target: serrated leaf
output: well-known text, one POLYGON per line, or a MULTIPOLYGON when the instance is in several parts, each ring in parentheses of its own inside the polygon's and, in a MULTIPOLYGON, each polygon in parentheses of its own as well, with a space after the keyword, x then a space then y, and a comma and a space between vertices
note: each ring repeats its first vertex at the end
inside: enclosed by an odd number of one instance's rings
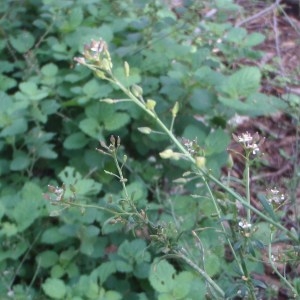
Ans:
POLYGON ((66 287, 63 281, 59 279, 55 278, 48 278, 45 283, 42 284, 42 288, 46 295, 52 298, 57 299, 63 299, 66 294, 66 287))
POLYGON ((238 99, 250 96, 253 93, 257 92, 260 86, 261 75, 260 70, 256 67, 244 67, 239 70, 232 75, 223 80, 223 82, 220 88, 221 92, 227 96, 233 99, 238 99))

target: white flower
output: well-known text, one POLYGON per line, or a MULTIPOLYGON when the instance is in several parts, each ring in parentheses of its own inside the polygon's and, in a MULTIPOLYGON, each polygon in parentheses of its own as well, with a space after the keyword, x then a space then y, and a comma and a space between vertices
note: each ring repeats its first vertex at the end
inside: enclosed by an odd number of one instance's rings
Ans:
POLYGON ((241 227, 243 229, 250 229, 252 226, 252 224, 247 222, 246 220, 242 220, 238 223, 239 227, 241 227))

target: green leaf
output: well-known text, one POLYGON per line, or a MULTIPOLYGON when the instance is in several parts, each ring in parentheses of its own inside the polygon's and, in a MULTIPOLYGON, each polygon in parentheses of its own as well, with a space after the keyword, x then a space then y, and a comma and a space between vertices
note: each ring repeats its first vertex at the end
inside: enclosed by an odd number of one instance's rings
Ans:
POLYGON ((123 127, 128 123, 129 123, 130 119, 129 115, 127 113, 115 112, 112 117, 108 118, 105 119, 104 122, 105 129, 108 131, 113 131, 119 129, 123 127))
MULTIPOLYGON (((62 182, 67 185, 72 185, 75 189, 76 194, 84 196, 85 195, 95 195, 99 193, 103 185, 99 183, 92 179, 83 179, 81 174, 74 169, 76 168, 70 167, 66 167, 58 175, 62 182)), ((68 191, 66 191, 65 196, 67 197, 72 194, 68 191)))
POLYGON ((188 294, 190 290, 191 285, 194 279, 194 277, 192 273, 191 272, 183 271, 184 272, 180 272, 175 278, 175 284, 174 288, 173 293, 175 299, 186 299, 188 294))
POLYGON ((38 265, 44 268, 48 268, 53 266, 54 265, 55 265, 58 260, 58 254, 54 251, 47 250, 40 253, 36 256, 36 260, 38 265))
POLYGON ((59 228, 57 227, 50 227, 52 228, 45 229, 45 230, 42 235, 41 240, 41 242, 47 244, 54 245, 66 239, 66 235, 62 234, 59 228))
POLYGON ((49 278, 42 284, 42 288, 46 295, 52 298, 57 299, 62 299, 65 297, 66 293, 66 287, 63 281, 59 279, 53 278, 49 278))
POLYGON ((211 132, 208 136, 205 141, 205 143, 206 149, 205 147, 206 153, 207 155, 211 155, 213 154, 220 153, 226 150, 228 145, 229 145, 230 139, 229 135, 225 131, 221 129, 217 129, 217 130, 211 132))
POLYGON ((260 86, 261 74, 259 68, 255 67, 243 67, 232 75, 224 79, 222 84, 219 90, 227 96, 234 99, 238 99, 250 96, 253 93, 257 92, 260 86))
POLYGON ((112 261, 106 261, 108 262, 103 262, 97 269, 97 273, 100 279, 100 282, 102 286, 110 275, 116 272, 116 267, 114 262, 112 261))
POLYGON ((27 228, 34 223, 34 222, 38 217, 43 215, 43 208, 46 204, 42 198, 42 190, 35 184, 31 182, 27 182, 22 189, 21 193, 22 197, 22 200, 18 202, 13 211, 13 217, 17 224, 19 232, 23 231, 27 228))
POLYGON ((96 79, 92 79, 86 83, 83 87, 83 91, 89 98, 96 99, 100 99, 108 96, 112 91, 113 90, 111 85, 107 84, 104 83, 96 79))
POLYGON ((248 97, 243 101, 238 100, 240 99, 232 99, 219 96, 219 101, 225 105, 234 108, 237 112, 251 116, 270 115, 268 114, 276 113, 277 111, 286 109, 287 105, 284 101, 279 98, 272 96, 259 93, 254 93, 248 97))
POLYGON ((14 171, 18 171, 26 169, 30 164, 30 159, 26 152, 20 151, 15 151, 13 160, 11 161, 10 166, 10 170, 14 171))
POLYGON ((194 89, 190 98, 190 103, 191 105, 196 111, 201 112, 206 112, 213 108, 213 105, 217 102, 217 98, 215 94, 207 90, 203 89, 194 89))
POLYGON ((102 129, 100 125, 96 119, 92 118, 86 118, 79 122, 79 128, 86 134, 98 140, 103 140, 102 129))
POLYGON ((12 136, 26 132, 28 127, 26 119, 22 118, 20 118, 18 119, 12 120, 12 123, 6 127, 1 131, 0 136, 4 137, 11 136, 12 136))
POLYGON ((17 81, 16 80, 4 75, 0 74, 0 90, 5 91, 16 86, 17 85, 17 81))
POLYGON ((51 63, 44 65, 41 69, 41 73, 45 76, 50 77, 54 77, 56 76, 58 72, 58 68, 55 64, 51 63))
POLYGON ((76 132, 78 133, 74 133, 67 137, 63 144, 64 148, 69 149, 80 149, 84 147, 89 141, 85 135, 81 132, 76 132))
POLYGON ((248 47, 252 47, 256 46, 260 44, 265 40, 265 36, 262 34, 258 32, 253 32, 255 33, 248 34, 243 43, 243 46, 248 47))
POLYGON ((37 153, 38 157, 49 159, 56 159, 58 155, 57 153, 52 150, 54 147, 54 145, 46 143, 41 145, 37 148, 37 153))
POLYGON ((34 37, 30 32, 26 31, 22 31, 15 37, 11 36, 10 35, 9 40, 14 49, 20 53, 24 53, 28 51, 31 47, 32 48, 35 42, 35 38, 34 37))
POLYGON ((157 259, 152 265, 150 273, 149 278, 150 283, 155 290, 161 293, 166 293, 170 292, 174 289, 175 285, 174 277, 176 273, 176 272, 173 266, 165 260, 162 260, 158 262, 157 263, 157 259))
POLYGON ((20 83, 19 87, 22 92, 26 95, 30 97, 28 98, 33 101, 38 101, 47 97, 49 93, 48 88, 47 90, 44 86, 43 89, 38 89, 36 83, 29 81, 28 82, 24 82, 20 83))
POLYGON ((83 19, 83 11, 81 7, 79 6, 77 7, 75 7, 70 11, 68 15, 66 15, 66 19, 64 23, 60 28, 61 31, 64 32, 69 32, 74 30, 82 23, 83 19))
POLYGON ((209 253, 211 254, 205 256, 205 260, 204 262, 205 266, 205 270, 210 277, 212 277, 219 273, 221 270, 221 265, 220 258, 216 255, 212 253, 209 253))

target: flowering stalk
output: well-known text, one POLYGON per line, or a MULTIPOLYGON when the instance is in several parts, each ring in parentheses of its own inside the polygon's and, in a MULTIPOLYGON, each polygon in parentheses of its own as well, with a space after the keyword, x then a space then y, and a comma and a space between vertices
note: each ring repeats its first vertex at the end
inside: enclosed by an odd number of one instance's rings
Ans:
MULTIPOLYGON (((247 219, 249 220, 251 216, 250 211, 254 212, 258 216, 286 234, 291 239, 298 242, 298 238, 293 235, 289 230, 251 205, 250 200, 250 190, 247 192, 248 196, 246 200, 232 189, 224 184, 216 178, 208 171, 197 163, 197 161, 193 156, 175 136, 171 130, 159 119, 154 109, 156 103, 145 103, 142 97, 142 89, 137 86, 132 87, 132 91, 124 86, 113 74, 113 67, 108 49, 106 43, 101 40, 97 41, 92 41, 91 45, 86 45, 84 49, 83 57, 74 58, 78 63, 84 65, 94 71, 97 77, 108 81, 117 86, 137 105, 151 117, 152 117, 164 132, 168 135, 171 140, 185 157, 189 161, 196 167, 196 174, 209 179, 224 190, 242 204, 248 211, 247 219)), ((259 150, 259 146, 263 141, 262 139, 258 144, 259 136, 250 137, 248 133, 247 133, 240 137, 233 136, 237 141, 244 144, 245 149, 255 155, 259 150)), ((125 71, 129 75, 129 67, 127 63, 125 71)))

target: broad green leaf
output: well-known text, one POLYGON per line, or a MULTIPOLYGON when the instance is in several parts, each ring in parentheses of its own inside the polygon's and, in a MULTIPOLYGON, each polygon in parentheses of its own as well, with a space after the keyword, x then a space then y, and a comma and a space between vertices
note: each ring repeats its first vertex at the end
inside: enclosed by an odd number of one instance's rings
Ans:
POLYGON ((253 116, 268 115, 276 112, 279 110, 284 110, 287 106, 287 104, 279 98, 272 96, 259 93, 254 93, 248 97, 243 101, 236 99, 221 97, 219 97, 219 101, 225 105, 234 108, 238 112, 242 114, 253 116))
POLYGON ((27 241, 23 240, 14 243, 14 247, 9 249, 6 251, 0 251, 0 262, 4 261, 7 259, 17 260, 25 253, 29 246, 27 241))
POLYGON ((64 299, 64 298, 66 294, 66 288, 65 284, 62 280, 55 278, 47 278, 47 280, 42 284, 42 288, 46 295, 54 299, 64 299))
POLYGON ((110 118, 106 118, 104 121, 104 125, 106 130, 108 131, 112 131, 117 130, 123 127, 128 123, 129 123, 130 119, 129 115, 127 113, 115 112, 110 118))
POLYGON ((40 253, 36 256, 36 260, 38 265, 44 268, 48 268, 53 266, 54 265, 55 265, 58 260, 58 255, 55 251, 47 250, 40 253))
POLYGON ((17 234, 18 233, 18 229, 15 223, 7 222, 2 222, 1 225, 0 235, 2 236, 11 237, 17 234))
POLYGON ((38 89, 36 83, 29 81, 28 82, 24 82, 20 83, 19 87, 22 92, 26 95, 27 95, 30 100, 34 101, 38 101, 47 97, 49 93, 48 89, 44 87, 41 88, 43 89, 38 89))
POLYGON ((61 233, 60 229, 57 227, 53 227, 49 228, 46 228, 41 237, 41 242, 47 244, 54 245, 65 240, 66 239, 66 235, 61 233))
POLYGON ((203 89, 194 89, 192 94, 190 98, 190 103, 193 108, 198 112, 206 112, 213 108, 214 104, 217 102, 217 98, 215 94, 207 90, 203 89))
POLYGON ((97 273, 100 279, 100 283, 102 286, 110 275, 116 272, 116 267, 114 262, 112 261, 106 261, 108 262, 103 262, 97 269, 97 273))
POLYGON ((210 277, 212 277, 218 274, 221 270, 221 265, 220 258, 214 254, 213 253, 209 253, 209 255, 206 255, 205 258, 204 262, 205 266, 205 270, 210 277))
POLYGON ((16 86, 17 85, 17 81, 14 79, 4 75, 0 74, 0 89, 1 91, 5 91, 16 86))
POLYGON ((67 137, 63 144, 64 148, 69 149, 80 149, 84 147, 89 141, 89 140, 82 132, 78 132, 72 134, 67 137))
POLYGON ((49 77, 53 77, 57 75, 58 71, 58 67, 54 64, 52 63, 51 63, 44 65, 41 69, 41 73, 45 76, 49 77))
POLYGON ((255 33, 248 34, 243 43, 243 46, 249 47, 253 47, 258 45, 262 43, 265 39, 265 35, 259 32, 253 32, 255 33))
POLYGON ((229 145, 230 139, 229 135, 225 131, 221 129, 216 129, 218 130, 213 131, 209 134, 205 140, 205 150, 207 155, 211 155, 215 153, 220 153, 226 150, 228 145, 229 145))
POLYGON ((246 36, 247 38, 247 33, 246 29, 245 29, 241 27, 232 27, 234 28, 230 29, 226 35, 225 41, 232 42, 236 44, 241 44, 241 43, 246 36))
POLYGON ((13 160, 10 163, 10 170, 14 171, 18 171, 26 169, 30 164, 30 159, 27 153, 26 153, 22 151, 16 151, 14 154, 13 160))
POLYGON ((100 99, 108 96, 112 91, 113 90, 111 85, 109 84, 104 83, 101 81, 96 79, 92 79, 86 83, 83 87, 83 91, 89 98, 96 99, 100 99))
POLYGON ((53 159, 57 158, 58 154, 57 153, 53 151, 54 145, 46 143, 41 145, 37 148, 37 153, 38 157, 49 159, 53 159))
POLYGON ((27 120, 23 118, 19 118, 19 119, 12 120, 12 123, 6 127, 1 131, 0 136, 5 137, 12 136, 26 132, 28 127, 27 122, 27 120))
POLYGON ((86 134, 98 140, 103 140, 102 129, 99 123, 96 119, 92 118, 86 118, 79 122, 79 128, 86 134))
POLYGON ((74 30, 80 25, 83 20, 83 11, 81 7, 80 6, 76 7, 76 6, 72 8, 68 15, 67 14, 65 20, 64 24, 61 25, 60 30, 63 32, 69 32, 74 30))
POLYGON ((27 182, 24 186, 21 192, 22 197, 20 202, 18 202, 13 211, 13 217, 17 224, 19 232, 23 231, 27 228, 34 223, 34 222, 38 217, 43 215, 43 206, 46 204, 42 198, 42 191, 35 183, 27 182))
MULTIPOLYGON (((92 179, 83 179, 81 174, 74 169, 76 168, 70 167, 66 167, 65 169, 61 171, 58 175, 62 182, 67 185, 71 185, 74 187, 76 195, 95 195, 99 193, 101 189, 102 185, 102 184, 99 183, 92 179)), ((67 198, 70 194, 71 195, 70 191, 66 191, 66 196, 67 198)))
POLYGON ((160 260, 162 261, 154 261, 154 263, 153 263, 150 271, 149 280, 153 288, 157 291, 161 293, 167 293, 173 291, 173 290, 175 286, 174 275, 175 277, 176 272, 174 268, 170 263, 165 260, 160 260))
POLYGON ((24 53, 28 51, 31 47, 32 48, 35 42, 35 38, 34 37, 30 32, 26 31, 22 31, 16 36, 15 37, 11 36, 10 35, 9 40, 14 49, 20 53, 24 53))
POLYGON ((205 128, 199 124, 199 126, 193 125, 189 125, 185 128, 183 133, 182 136, 187 139, 191 140, 195 140, 196 139, 198 144, 201 146, 202 146, 207 135, 206 131, 205 133, 205 128))
POLYGON ((133 267, 130 263, 126 261, 121 259, 117 259, 116 261, 115 259, 115 264, 117 271, 124 273, 129 273, 133 271, 133 267))
POLYGON ((220 91, 225 94, 229 98, 238 99, 250 96, 252 93, 256 93, 260 86, 261 74, 259 68, 255 67, 243 67, 232 75, 224 79, 222 84, 220 88, 220 91))
POLYGON ((192 273, 191 272, 183 271, 184 272, 180 272, 175 278, 175 283, 173 292, 172 292, 175 297, 175 299, 186 299, 187 296, 190 290, 191 285, 194 279, 194 277, 192 273))

